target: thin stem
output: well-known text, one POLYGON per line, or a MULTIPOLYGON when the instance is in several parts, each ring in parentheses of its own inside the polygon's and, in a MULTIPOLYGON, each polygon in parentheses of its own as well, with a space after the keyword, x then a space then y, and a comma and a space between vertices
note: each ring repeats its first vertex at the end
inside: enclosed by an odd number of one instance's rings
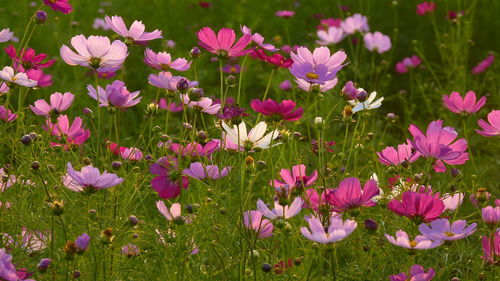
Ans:
POLYGON ((241 91, 243 76, 244 68, 248 55, 247 53, 244 58, 240 69, 239 78, 238 87, 237 100, 237 104, 241 103, 240 102, 241 91))

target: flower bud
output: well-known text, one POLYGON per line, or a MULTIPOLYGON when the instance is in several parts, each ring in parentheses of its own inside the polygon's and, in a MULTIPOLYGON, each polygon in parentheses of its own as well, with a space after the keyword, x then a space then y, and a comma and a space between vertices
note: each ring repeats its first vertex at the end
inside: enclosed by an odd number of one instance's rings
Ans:
POLYGON ((31 143, 32 139, 30 136, 31 135, 26 135, 22 136, 20 140, 22 144, 27 145, 29 145, 31 143))
POLYGON ((88 211, 88 215, 91 220, 95 221, 99 220, 98 219, 97 211, 94 209, 92 209, 88 211))
POLYGON ((372 234, 376 232, 378 228, 378 224, 374 220, 370 219, 368 219, 364 221, 365 228, 366 228, 368 232, 372 233, 372 234))
POLYGON ((42 24, 46 22, 47 18, 47 13, 44 11, 40 10, 36 12, 35 16, 35 20, 37 24, 42 24))
POLYGON ((345 99, 349 100, 353 100, 356 98, 358 91, 354 86, 354 84, 352 81, 348 81, 344 86, 342 90, 342 93, 345 99))
POLYGON ((159 109, 158 105, 155 103, 149 103, 147 107, 145 112, 147 113, 145 114, 152 116, 152 115, 156 115, 158 113, 159 109))
POLYGON ((267 273, 271 271, 272 269, 272 265, 267 263, 262 264, 262 268, 261 266, 263 272, 267 273))
POLYGON ((113 163, 112 161, 112 168, 115 170, 121 169, 119 168, 122 166, 122 162, 118 161, 114 161, 113 163))
POLYGON ((136 216, 132 215, 128 217, 128 223, 133 226, 137 225, 139 223, 139 219, 136 216))
POLYGON ((460 175, 461 173, 461 171, 460 170, 456 168, 452 168, 451 171, 452 178, 453 176, 454 178, 460 175))
POLYGON ((90 242, 90 237, 88 234, 84 233, 82 235, 78 237, 75 241, 75 243, 77 250, 77 254, 81 255, 82 254, 87 250, 90 242))
POLYGON ((53 215, 58 216, 62 215, 64 211, 64 205, 63 201, 54 201, 50 203, 49 204, 49 205, 52 211, 53 215))
POLYGON ((187 80, 185 78, 181 78, 178 82, 176 87, 178 88, 176 89, 182 93, 186 92, 189 88, 189 84, 187 80))
POLYGON ((192 59, 194 59, 198 58, 201 54, 201 50, 197 47, 193 47, 190 51, 190 53, 189 53, 192 59))
POLYGON ((90 108, 86 107, 84 108, 83 109, 83 113, 84 115, 92 117, 93 113, 93 112, 90 108))
POLYGON ((232 75, 229 75, 226 79, 226 85, 228 85, 230 87, 234 87, 236 84, 236 77, 232 75))
POLYGON ((50 266, 52 262, 53 261, 49 258, 43 258, 45 259, 41 259, 37 266, 38 271, 41 273, 43 273, 47 271, 47 270, 50 266))
POLYGON ((189 131, 193 130, 193 126, 191 124, 184 122, 182 125, 185 129, 189 131))
POLYGON ((314 122, 315 125, 319 127, 322 127, 324 125, 324 121, 322 117, 315 117, 314 122))
POLYGON ((208 138, 208 134, 204 131, 199 131, 198 133, 198 137, 202 140, 204 140, 208 138))
POLYGON ((39 170, 40 166, 39 162, 37 161, 33 161, 31 164, 31 168, 36 171, 39 170))
POLYGON ((361 90, 357 93, 356 98, 356 99, 360 101, 360 102, 364 102, 367 99, 368 95, 366 91, 365 90, 361 90))

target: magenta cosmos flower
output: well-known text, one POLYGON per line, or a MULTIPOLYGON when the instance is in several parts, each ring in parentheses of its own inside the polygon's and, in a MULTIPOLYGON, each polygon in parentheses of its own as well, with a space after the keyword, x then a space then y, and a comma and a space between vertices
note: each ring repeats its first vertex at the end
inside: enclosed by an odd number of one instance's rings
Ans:
MULTIPOLYGON (((57 123, 52 123, 49 118, 46 121, 46 126, 43 128, 48 131, 59 140, 64 142, 69 145, 80 145, 84 143, 90 136, 90 130, 87 130, 82 127, 83 122, 79 116, 75 118, 72 124, 69 121, 67 115, 60 115, 57 119, 57 123)), ((57 145, 59 144, 53 143, 51 145, 57 145)))
POLYGON ((275 179, 270 181, 270 185, 276 188, 288 187, 290 190, 294 188, 299 188, 301 189, 305 187, 310 186, 314 184, 318 178, 317 170, 314 170, 309 177, 306 173, 306 167, 304 164, 294 165, 291 170, 285 169, 281 169, 279 173, 283 181, 277 180, 275 179))
POLYGON ((6 249, 2 248, 0 248, 0 280, 11 281, 17 281, 21 280, 28 281, 36 281, 33 279, 27 279, 32 274, 27 274, 23 269, 17 270, 12 262, 13 259, 11 255, 8 254, 6 249))
POLYGON ((111 106, 115 106, 122 109, 133 106, 141 101, 142 97, 138 97, 141 91, 136 91, 131 93, 126 89, 125 83, 119 80, 117 80, 110 84, 106 85, 106 90, 101 87, 97 87, 97 91, 92 85, 87 85, 88 95, 95 100, 99 100, 100 106, 104 107, 111 106))
POLYGON ((500 256, 500 231, 498 230, 492 235, 491 239, 487 234, 482 237, 482 241, 483 255, 481 257, 485 262, 493 265, 497 264, 500 256))
POLYGON ((172 61, 172 58, 170 54, 166 52, 162 52, 156 53, 147 47, 144 53, 145 59, 144 57, 144 62, 148 65, 156 69, 166 71, 173 69, 179 71, 185 71, 189 69, 192 63, 184 58, 178 58, 172 61))
POLYGON ((105 20, 109 28, 121 36, 125 38, 125 42, 129 44, 145 45, 150 41, 156 39, 163 38, 160 30, 155 30, 152 32, 145 32, 145 25, 140 21, 134 21, 129 29, 127 29, 122 17, 116 16, 110 17, 106 15, 105 20))
POLYGON ((66 187, 71 190, 77 192, 93 192, 97 190, 110 188, 120 184, 125 180, 119 177, 115 174, 111 173, 108 173, 105 171, 101 174, 98 169, 89 165, 89 166, 82 167, 81 171, 77 171, 73 169, 72 165, 68 161, 67 166, 67 174, 64 178, 63 182, 66 187))
POLYGON ((17 64, 21 61, 23 68, 27 70, 31 69, 46 68, 52 66, 55 62, 55 60, 48 60, 44 62, 48 55, 43 53, 36 54, 35 50, 31 48, 26 49, 28 50, 21 51, 18 53, 13 45, 9 45, 5 50, 8 56, 17 64), (20 58, 22 52, 23 54, 22 61, 20 58))
POLYGON ((432 280, 435 274, 435 272, 433 268, 429 268, 428 272, 425 272, 424 268, 420 265, 415 264, 411 266, 409 274, 405 273, 400 273, 396 275, 393 275, 389 276, 389 280, 392 281, 428 281, 432 280))
MULTIPOLYGON (((316 212, 320 211, 322 206, 326 205, 327 203, 327 194, 333 191, 333 189, 326 189, 323 193, 322 191, 321 196, 315 189, 311 188, 306 190, 303 196, 304 198, 304 203, 303 208, 308 208, 312 209, 316 212)), ((336 213, 330 210, 331 215, 336 215, 336 213)))
POLYGON ((0 30, 0 43, 6 42, 12 39, 14 35, 14 33, 10 31, 9 27, 4 29, 0 30))
POLYGON ((120 147, 119 150, 120 156, 121 154, 122 159, 132 161, 139 161, 143 159, 143 152, 139 149, 135 147, 129 147, 131 148, 125 147, 120 147))
POLYGON ((445 207, 443 201, 439 198, 439 193, 433 194, 430 192, 425 192, 423 193, 411 191, 405 191, 402 195, 401 201, 394 199, 389 202, 387 206, 390 210, 399 215, 414 219, 418 222, 424 221, 425 222, 429 222, 434 220, 438 218, 443 212, 445 207))
POLYGON ((331 204, 336 212, 343 212, 353 208, 362 207, 371 207, 377 204, 371 199, 375 196, 379 194, 379 189, 376 181, 372 179, 367 181, 364 186, 362 191, 360 182, 358 178, 351 177, 343 180, 339 183, 338 187, 331 192, 327 194, 327 201, 331 204))
POLYGON ((300 197, 296 197, 293 201, 290 206, 286 205, 285 206, 281 205, 278 201, 274 201, 274 209, 270 210, 266 204, 260 199, 257 202, 257 208, 261 213, 263 215, 268 218, 272 220, 281 218, 284 219, 288 219, 293 217, 297 215, 302 210, 302 206, 304 202, 300 197))
POLYGON ((500 222, 500 206, 492 207, 493 206, 488 206, 484 208, 483 208, 481 213, 483 221, 488 224, 495 225, 500 222))
POLYGON ((380 54, 381 54, 391 49, 392 45, 391 42, 390 37, 381 33, 377 31, 378 32, 371 33, 367 33, 364 35, 364 39, 365 47, 370 51, 375 51, 380 54))
POLYGON ((65 14, 69 14, 72 10, 72 6, 69 1, 70 0, 43 0, 44 4, 48 6, 55 11, 58 11, 65 14))
POLYGON ((74 95, 69 92, 63 94, 56 92, 50 96, 50 105, 45 100, 41 99, 34 102, 34 106, 30 105, 31 110, 37 115, 45 116, 46 117, 57 116, 61 113, 68 109, 71 105, 74 99, 74 95))
POLYGON ((476 100, 476 94, 472 91, 468 91, 463 100, 459 92, 453 92, 448 96, 444 94, 442 99, 445 107, 452 112, 459 114, 463 113, 467 113, 469 114, 478 112, 482 108, 486 102, 486 97, 482 97, 478 100, 476 100))
POLYGON ((152 188, 158 193, 159 197, 164 199, 168 199, 175 198, 179 196, 181 192, 181 188, 187 189, 189 181, 187 176, 183 176, 181 171, 178 168, 178 162, 177 158, 173 157, 162 157, 155 163, 150 166, 150 170, 151 174, 156 175, 151 181, 152 188))
POLYGON ((185 146, 177 143, 172 143, 168 145, 168 148, 178 156, 189 157, 207 157, 209 156, 219 149, 220 144, 220 140, 212 140, 203 145, 196 142, 189 143, 185 146))
POLYGON ((417 152, 412 150, 411 144, 401 144, 397 146, 397 150, 394 148, 389 146, 385 148, 380 152, 377 152, 379 158, 379 162, 385 165, 399 165, 403 163, 403 162, 412 163, 417 160, 421 155, 417 152))
POLYGON ((116 40, 111 43, 110 42, 109 38, 101 36, 90 36, 87 38, 83 35, 76 35, 71 40, 71 44, 76 51, 76 53, 67 46, 63 45, 60 50, 60 54, 63 60, 69 65, 78 65, 92 69, 94 69, 99 72, 105 72, 111 69, 114 70, 120 68, 128 55, 127 47, 123 42, 116 40))
POLYGON ((319 243, 326 244, 337 242, 345 238, 351 234, 355 229, 357 227, 357 223, 353 220, 348 220, 342 221, 342 218, 335 216, 330 217, 329 224, 330 225, 324 226, 318 218, 311 215, 307 220, 309 225, 309 229, 306 227, 301 227, 301 233, 308 239, 319 243))
POLYGON ((180 103, 173 102, 171 101, 167 101, 167 99, 165 98, 160 98, 158 102, 157 103, 159 108, 165 110, 172 112, 179 112, 183 110, 183 105, 180 103))
POLYGON ((37 87, 47 87, 51 86, 53 82, 52 79, 52 75, 48 74, 46 74, 40 69, 30 69, 26 71, 28 78, 37 82, 37 87))
POLYGON ((481 128, 481 130, 476 129, 476 132, 481 135, 487 137, 497 136, 500 135, 500 110, 492 110, 487 116, 488 122, 487 122, 482 119, 478 120, 478 124, 481 128))
POLYGON ((286 10, 280 10, 275 13, 276 16, 284 18, 290 18, 294 16, 295 14, 295 12, 294 11, 286 10))
POLYGON ((302 117, 303 113, 303 108, 296 108, 296 103, 291 100, 284 100, 279 103, 271 99, 269 99, 262 101, 255 99, 251 101, 250 105, 254 111, 258 112, 266 116, 269 116, 272 120, 279 121, 283 120, 290 121, 298 121, 302 117))
POLYGON ((275 53, 271 55, 266 54, 266 52, 262 49, 255 49, 253 53, 256 57, 263 61, 268 63, 274 67, 277 68, 290 68, 290 67, 293 63, 292 59, 285 58, 284 56, 278 53, 275 53))
POLYGON ((420 65, 422 61, 421 60, 418 56, 415 55, 410 57, 405 57, 402 61, 397 63, 395 68, 397 72, 401 74, 406 73, 410 70, 409 69, 415 68, 420 65))
POLYGON ((357 13, 341 22, 341 27, 344 31, 345 33, 349 34, 353 34, 357 32, 368 32, 369 30, 368 22, 367 17, 357 13))
POLYGON ((395 237, 385 233, 385 236, 390 243, 397 246, 413 250, 425 250, 435 248, 441 245, 444 242, 439 240, 434 241, 422 235, 416 236, 414 240, 411 240, 406 232, 402 230, 398 230, 395 237))
POLYGON ((18 116, 17 115, 17 114, 12 113, 12 111, 11 110, 6 108, 2 105, 0 105, 0 120, 2 120, 5 122, 12 122, 16 120, 18 116))
POLYGON ((255 210, 246 211, 243 215, 245 228, 256 232, 258 238, 266 238, 272 236, 273 232, 274 226, 270 220, 264 219, 259 211, 255 210))
POLYGON ((493 54, 489 54, 487 58, 479 62, 472 70, 472 74, 479 74, 487 70, 493 63, 495 59, 495 57, 493 54))
POLYGON ((410 124, 409 130, 415 139, 410 141, 415 150, 422 154, 423 157, 430 158, 434 158, 440 162, 439 160, 451 165, 457 165, 464 164, 469 158, 469 154, 466 152, 467 148, 467 141, 463 138, 454 142, 458 135, 454 128, 450 127, 442 127, 443 122, 441 119, 430 123, 427 129, 426 135, 425 136, 418 127, 412 124, 410 124))
POLYGON ((290 68, 290 71, 296 78, 304 80, 312 84, 318 84, 322 85, 326 82, 335 79, 336 73, 342 69, 344 65, 341 65, 347 57, 345 51, 338 51, 332 55, 330 55, 330 50, 326 47, 318 47, 312 52, 308 49, 304 47, 299 47, 296 53, 292 52, 291 57, 294 62, 290 68))
POLYGON ((215 54, 221 58, 226 57, 238 57, 249 53, 252 49, 245 49, 252 39, 252 36, 245 34, 234 44, 235 38, 236 36, 234 30, 229 28, 223 28, 219 30, 217 36, 213 30, 209 27, 204 27, 196 34, 199 40, 198 44, 205 49, 211 53, 215 54))
POLYGON ((473 234, 476 230, 477 223, 473 223, 468 226, 466 221, 462 220, 456 221, 451 224, 448 219, 438 219, 431 222, 429 227, 425 222, 419 226, 419 230, 421 234, 433 240, 437 240, 448 241, 461 239, 469 236, 473 234))
POLYGON ((416 8, 416 12, 417 14, 422 16, 426 14, 434 12, 436 5, 434 2, 430 2, 424 1, 426 2, 419 3, 416 8))
POLYGON ((231 167, 225 167, 221 169, 216 165, 206 165, 200 162, 196 162, 190 164, 189 168, 183 170, 183 174, 200 180, 206 179, 210 179, 214 180, 222 178, 228 175, 229 171, 230 171, 231 167))

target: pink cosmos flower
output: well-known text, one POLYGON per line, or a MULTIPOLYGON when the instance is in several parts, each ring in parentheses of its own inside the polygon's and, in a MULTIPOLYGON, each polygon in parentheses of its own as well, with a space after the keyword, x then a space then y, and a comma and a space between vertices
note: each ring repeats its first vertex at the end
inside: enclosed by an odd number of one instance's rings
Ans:
POLYGON ((191 98, 189 94, 182 94, 181 97, 182 102, 190 108, 198 109, 202 112, 213 115, 217 113, 220 109, 221 108, 221 104, 215 103, 210 98, 206 97, 201 97, 200 99, 196 100, 191 100, 191 98))
POLYGON ((345 51, 338 51, 332 55, 330 55, 330 50, 326 47, 322 47, 316 48, 311 54, 311 51, 304 47, 299 47, 296 54, 292 52, 291 57, 294 63, 291 65, 290 71, 296 78, 305 80, 311 84, 325 84, 327 81, 335 79, 337 72, 344 68, 342 64, 347 57, 345 51))
POLYGON ((472 91, 468 91, 463 100, 458 92, 453 92, 448 96, 444 94, 442 99, 445 107, 452 112, 459 114, 464 113, 472 114, 477 112, 483 107, 486 102, 486 97, 482 97, 476 102, 476 94, 472 91))
POLYGON ((357 13, 341 22, 341 27, 344 31, 345 33, 349 34, 353 34, 357 32, 368 32, 369 30, 368 22, 367 17, 357 13))
POLYGON ((409 274, 403 272, 396 275, 393 275, 389 276, 390 281, 428 281, 432 280, 435 274, 435 272, 433 268, 429 268, 428 272, 425 272, 424 268, 420 265, 415 264, 411 266, 409 274))
POLYGON ((451 165, 460 165, 465 163, 469 158, 469 154, 466 152, 467 148, 467 141, 463 138, 453 142, 457 138, 458 134, 452 127, 442 127, 443 121, 439 120, 430 122, 425 136, 418 127, 412 124, 410 124, 409 130, 415 139, 410 141, 413 147, 426 158, 435 158, 437 160, 437 165, 442 165, 441 161, 451 165))
POLYGON ((50 243, 52 236, 49 231, 30 231, 24 226, 21 231, 21 248, 25 250, 30 254, 36 254, 40 252, 47 247, 50 243))
POLYGON ((444 211, 445 206, 443 202, 439 197, 439 193, 433 194, 429 191, 430 192, 423 192, 405 191, 402 195, 401 201, 394 199, 390 201, 387 205, 388 209, 399 215, 407 217, 411 219, 415 219, 418 221, 430 222, 438 218, 444 211))
POLYGON ((192 221, 187 218, 181 216, 181 210, 182 212, 181 204, 177 203, 173 203, 170 208, 170 209, 166 207, 165 203, 162 201, 157 201, 156 204, 158 211, 169 221, 171 221, 179 223, 189 223, 192 221))
POLYGON ((268 218, 272 220, 279 218, 288 219, 293 217, 297 215, 302 209, 303 201, 300 197, 296 197, 293 201, 290 206, 286 205, 285 206, 281 205, 278 201, 274 201, 274 209, 271 211, 263 201, 259 199, 257 202, 257 208, 261 213, 263 215, 268 218))
POLYGON ((92 69, 94 69, 99 72, 105 72, 111 69, 115 70, 122 65, 128 55, 127 47, 123 42, 116 40, 111 43, 110 42, 109 38, 101 36, 90 36, 87 38, 83 35, 76 35, 71 40, 71 44, 76 51, 76 53, 67 46, 63 45, 60 50, 60 54, 63 60, 69 65, 78 65, 92 69))
POLYGON ((30 69, 26 71, 26 72, 28 79, 33 80, 37 82, 37 87, 47 87, 51 86, 53 82, 52 79, 52 75, 48 74, 46 74, 40 69, 30 69))
POLYGON ((290 67, 293 63, 294 62, 290 59, 286 58, 282 55, 278 53, 275 53, 271 55, 267 55, 263 49, 256 49, 252 54, 254 55, 261 60, 268 63, 277 68, 290 68, 290 67))
POLYGON ((500 256, 500 231, 498 230, 490 237, 486 235, 482 236, 482 240, 483 256, 480 257, 486 262, 486 263, 494 265, 499 262, 498 261, 500 256))
MULTIPOLYGON (((158 88, 165 89, 169 91, 177 91, 177 85, 180 80, 185 78, 181 76, 173 76, 172 73, 168 72, 160 72, 158 75, 150 74, 148 78, 149 84, 150 84, 158 88)), ((188 83, 188 87, 191 88, 198 86, 198 82, 196 81, 190 81, 186 79, 188 83)))
MULTIPOLYGON (((316 212, 320 211, 322 206, 327 205, 327 194, 333 192, 333 189, 327 189, 323 192, 322 192, 320 197, 320 195, 316 190, 311 188, 306 190, 303 196, 304 198, 304 203, 303 208, 308 208, 312 209, 316 212)), ((330 213, 335 213, 336 215, 335 211, 330 213)))
POLYGON ((166 110, 172 112, 179 112, 183 110, 183 105, 180 103, 172 102, 168 102, 166 98, 160 98, 157 104, 160 109, 166 110))
POLYGON ((93 192, 97 190, 110 188, 120 184, 124 181, 124 178, 120 178, 115 174, 104 171, 102 175, 98 169, 89 165, 89 166, 82 167, 81 171, 77 171, 73 169, 72 165, 68 161, 67 166, 67 175, 63 177, 63 184, 69 189, 76 192, 93 192))
POLYGON ((399 165, 405 162, 412 163, 417 160, 421 155, 417 152, 412 150, 411 144, 405 144, 407 143, 398 145, 397 151, 395 148, 389 146, 384 149, 380 152, 377 152, 379 158, 379 162, 385 165, 399 165))
POLYGON ((179 71, 185 71, 189 69, 192 63, 184 58, 178 58, 172 62, 172 58, 170 54, 166 52, 162 52, 156 53, 147 47, 143 55, 145 56, 144 61, 146 64, 156 69, 167 71, 170 69, 173 69, 179 71))
POLYGON ((50 96, 50 106, 45 100, 41 99, 34 102, 34 106, 30 105, 30 107, 34 114, 47 117, 56 116, 68 109, 71 105, 74 99, 74 95, 69 92, 63 94, 56 92, 50 96))
POLYGON ((200 162, 194 162, 196 163, 191 163, 188 169, 184 169, 182 173, 187 176, 201 180, 206 179, 210 179, 214 180, 226 177, 231 169, 231 167, 225 167, 221 169, 216 165, 206 165, 200 162))
POLYGON ((245 26, 241 26, 241 30, 243 34, 248 35, 250 35, 252 38, 251 42, 255 44, 257 48, 258 47, 266 50, 272 52, 278 51, 278 50, 274 45, 266 43, 264 43, 264 38, 261 34, 257 33, 252 33, 251 29, 245 26))
POLYGON ((70 4, 69 0, 43 0, 44 4, 48 6, 55 11, 56 11, 60 12, 64 14, 68 14, 71 13, 72 9, 72 5, 70 4))
POLYGON ((434 2, 430 2, 424 1, 426 2, 419 3, 416 8, 416 12, 417 14, 422 16, 426 14, 434 12, 436 5, 434 2))
POLYGON ((139 161, 143 159, 143 154, 141 150, 135 147, 129 147, 131 148, 125 147, 120 147, 119 150, 122 159, 126 160, 135 161, 139 161))
POLYGON ((362 191, 361 186, 359 179, 352 177, 344 179, 340 182, 337 188, 327 194, 327 200, 333 207, 336 212, 343 212, 353 208, 362 207, 371 207, 377 204, 371 199, 375 196, 379 194, 379 189, 376 181, 372 179, 367 181, 364 186, 362 191))
POLYGON ((268 99, 264 101, 261 101, 257 99, 253 99, 250 104, 253 110, 271 118, 273 120, 279 121, 283 120, 290 121, 298 121, 302 117, 303 113, 303 108, 296 108, 296 104, 291 100, 284 100, 279 103, 271 99, 268 99))
POLYGON ((266 238, 272 236, 273 232, 274 226, 270 220, 264 219, 259 211, 255 210, 246 211, 243 215, 245 228, 256 232, 258 238, 266 238))
POLYGON ((325 31, 326 30, 318 30, 317 33, 319 40, 316 40, 316 43, 320 45, 325 46, 336 44, 343 40, 344 39, 346 35, 343 30, 339 27, 331 26, 325 31))
POLYGON ((397 72, 401 74, 406 73, 410 70, 409 69, 415 68, 420 65, 422 61, 421 60, 418 56, 415 55, 410 57, 405 57, 402 61, 397 63, 395 68, 397 72))
POLYGON ((484 222, 488 224, 495 225, 499 223, 500 221, 500 206, 492 207, 493 206, 488 206, 482 209, 482 218, 484 222))
POLYGON ((392 46, 390 37, 381 33, 377 31, 378 32, 370 33, 369 32, 364 34, 364 39, 365 47, 370 51, 375 51, 381 54, 391 49, 392 46))
POLYGON ((23 72, 19 72, 15 73, 14 69, 9 66, 5 66, 0 72, 0 79, 1 79, 10 83, 11 83, 26 87, 33 87, 37 85, 37 81, 28 78, 27 74, 23 72))
POLYGON ((134 21, 129 29, 127 29, 122 17, 116 16, 110 17, 106 15, 105 20, 109 28, 121 36, 125 38, 125 42, 129 44, 146 45, 150 41, 156 39, 163 38, 161 34, 162 32, 158 30, 154 30, 153 32, 145 32, 145 25, 140 21, 134 21))
POLYGON ((450 241, 455 240, 462 239, 469 236, 473 234, 476 230, 477 223, 473 223, 468 226, 466 221, 464 220, 455 221, 451 225, 448 219, 439 219, 432 221, 430 226, 424 223, 419 226, 420 233, 430 239, 435 240, 450 241))
POLYGON ((306 227, 301 227, 301 232, 307 239, 323 244, 327 244, 337 242, 345 238, 351 234, 357 226, 357 223, 353 220, 347 220, 343 221, 341 217, 335 216, 330 217, 329 224, 330 225, 324 226, 318 218, 311 215, 307 220, 309 225, 309 229, 306 227))
POLYGON ((453 211, 457 209, 462 203, 464 198, 465 193, 456 193, 452 195, 447 193, 443 195, 441 199, 443 202, 445 206, 445 211, 448 210, 453 211))
POLYGON ((10 45, 4 49, 7 54, 17 65, 20 61, 24 69, 31 69, 46 68, 52 66, 55 62, 55 60, 48 60, 43 62, 49 55, 42 53, 36 54, 36 50, 29 48, 23 52, 21 51, 18 53, 13 45, 10 45), (23 53, 22 60, 19 56, 23 53))
POLYGON ((495 59, 495 57, 493 54, 489 54, 487 58, 482 61, 479 62, 472 70, 472 74, 479 74, 487 70, 493 63, 495 59))
POLYGON ((284 18, 290 18, 294 16, 295 14, 295 12, 294 11, 286 10, 280 10, 275 13, 276 16, 284 18))
POLYGON ((88 95, 95 100, 99 100, 100 106, 104 107, 113 106, 122 109, 133 106, 137 104, 141 101, 142 97, 138 97, 141 91, 136 91, 131 93, 126 89, 125 83, 119 80, 115 80, 112 84, 107 84, 104 90, 101 86, 97 87, 97 91, 92 85, 87 85, 88 95))
POLYGON ((325 30, 325 31, 330 27, 340 27, 342 22, 342 19, 340 18, 327 18, 325 19, 321 19, 320 21, 320 25, 316 26, 317 30, 325 30))
POLYGON ((159 197, 164 199, 168 199, 175 198, 179 196, 181 192, 181 188, 187 189, 189 181, 187 176, 183 176, 181 172, 178 168, 178 162, 177 158, 173 157, 162 157, 150 166, 150 170, 151 174, 156 175, 151 181, 152 188, 158 193, 159 197))
POLYGON ((5 29, 0 30, 0 43, 6 42, 12 39, 14 34, 11 32, 9 28, 5 28, 5 29))
POLYGON ((17 114, 12 113, 12 111, 11 110, 6 108, 2 105, 0 105, 0 120, 2 120, 5 122, 12 122, 16 120, 18 116, 17 115, 17 114))
POLYGON ((103 18, 95 18, 93 24, 92 23, 92 28, 97 30, 99 29, 101 29, 105 31, 111 30, 110 29, 106 22, 103 18))
POLYGON ((237 64, 236 65, 226 64, 222 69, 223 72, 225 73, 232 74, 236 74, 241 72, 241 66, 237 64))
POLYGON ((207 157, 209 156, 219 149, 220 144, 220 140, 211 140, 204 145, 194 142, 189 143, 185 146, 175 143, 168 144, 168 148, 178 156, 189 157, 207 157))
POLYGON ((303 79, 294 79, 297 84, 298 88, 299 88, 304 91, 308 92, 312 91, 317 90, 322 93, 326 92, 334 88, 338 82, 338 78, 334 78, 333 80, 325 81, 325 83, 321 85, 319 84, 314 84, 312 85, 307 81, 303 79))
POLYGON ((416 236, 414 240, 411 240, 406 232, 402 230, 398 230, 395 237, 385 233, 385 236, 390 243, 397 246, 413 250, 425 250, 435 248, 441 245, 444 242, 439 240, 434 241, 422 235, 416 236))
MULTIPOLYGON (((90 136, 90 130, 85 130, 82 126, 82 120, 79 116, 75 118, 71 125, 67 116, 68 115, 60 115, 57 119, 57 123, 53 124, 50 119, 46 119, 46 125, 42 127, 47 131, 50 131, 51 134, 61 141, 63 141, 68 145, 80 145, 84 143, 90 136)), ((61 145, 56 143, 52 143, 52 145, 61 145)))
POLYGON ((476 132, 481 135, 487 137, 497 136, 500 135, 500 110, 492 110, 487 116, 488 122, 487 122, 482 119, 478 120, 478 124, 481 128, 481 130, 476 129, 476 132))
POLYGON ((291 84, 290 80, 285 80, 279 84, 279 88, 284 91, 290 91, 293 87, 292 82, 291 84))
POLYGON ((216 36, 214 31, 209 27, 204 27, 196 34, 199 40, 198 44, 205 49, 211 53, 215 54, 220 57, 238 57, 248 53, 253 49, 245 49, 252 39, 252 36, 245 34, 234 44, 235 38, 236 36, 234 30, 229 28, 223 28, 219 30, 217 36, 216 36))
POLYGON ((314 184, 318 178, 317 170, 314 170, 309 177, 306 173, 306 167, 304 164, 294 165, 291 170, 285 169, 281 169, 279 174, 284 181, 280 181, 275 179, 270 181, 270 185, 276 188, 282 188, 286 186, 290 189, 297 188, 301 189, 305 187, 310 186, 314 184))

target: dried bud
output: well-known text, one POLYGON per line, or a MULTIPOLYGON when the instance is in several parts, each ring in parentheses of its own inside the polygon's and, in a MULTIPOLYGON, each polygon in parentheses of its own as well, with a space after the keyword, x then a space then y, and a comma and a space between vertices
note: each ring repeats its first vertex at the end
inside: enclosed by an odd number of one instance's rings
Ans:
POLYGON ((40 166, 39 162, 37 161, 33 161, 31 164, 31 168, 36 171, 39 170, 40 166))
POLYGON ((159 109, 158 105, 155 103, 149 103, 147 107, 145 112, 147 113, 145 114, 152 116, 152 115, 156 115, 158 113, 159 109))
POLYGON ((114 238, 113 229, 111 228, 107 228, 103 230, 100 235, 100 241, 104 244, 110 244, 113 242, 114 238))
POLYGON ((82 163, 85 165, 91 165, 92 163, 91 159, 89 157, 85 157, 82 159, 82 163))
POLYGON ((83 113, 84 115, 92 117, 93 113, 93 111, 89 108, 85 107, 84 109, 83 107, 83 113))
POLYGON ((185 129, 189 131, 193 130, 193 126, 191 124, 184 122, 182 125, 185 129))
POLYGON ((208 138, 208 134, 204 131, 199 131, 198 133, 198 137, 202 140, 204 140, 208 138))
POLYGON ((230 86, 228 87, 232 87, 236 86, 236 77, 232 75, 229 75, 226 79, 226 85, 230 86))
POLYGON ((273 267, 272 266, 271 264, 265 263, 263 264, 262 265, 262 271, 267 273, 271 271, 273 267))
POLYGON ((119 168, 122 166, 122 162, 118 161, 114 161, 113 163, 112 161, 112 168, 115 170, 121 169, 119 168))
POLYGON ((245 165, 249 166, 254 164, 254 158, 251 156, 247 156, 245 159, 245 165))
POLYGON ((50 209, 51 207, 52 212, 55 216, 59 216, 63 214, 64 210, 64 202, 62 201, 54 201, 50 203, 49 202, 50 209))
POLYGON ((378 228, 378 224, 374 220, 370 219, 368 219, 364 221, 365 228, 366 228, 368 232, 373 233, 375 233, 378 228))
POLYGON ((128 217, 128 223, 133 226, 137 225, 140 221, 139 220, 136 216, 132 215, 128 217))
POLYGON ((31 135, 26 135, 22 136, 20 140, 22 144, 27 145, 29 145, 31 143, 32 139, 30 136, 31 135))

